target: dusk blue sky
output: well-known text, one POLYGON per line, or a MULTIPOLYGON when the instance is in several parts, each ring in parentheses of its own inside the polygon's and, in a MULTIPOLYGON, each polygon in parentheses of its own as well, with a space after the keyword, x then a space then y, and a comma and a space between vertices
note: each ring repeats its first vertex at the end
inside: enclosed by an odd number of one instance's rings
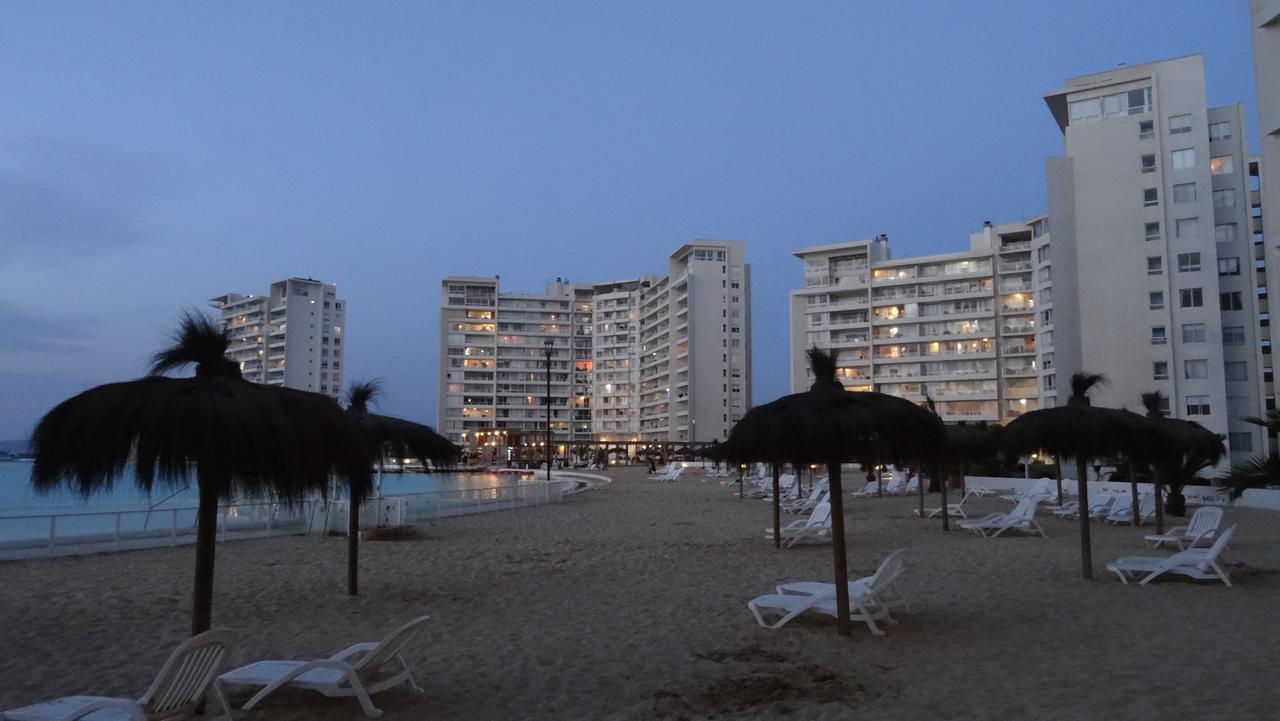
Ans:
POLYGON ((533 291, 557 275, 588 282, 664 271, 666 254, 695 236, 743 240, 753 271, 755 401, 767 401, 787 391, 786 292, 801 280, 797 248, 888 233, 895 256, 960 250, 985 218, 1001 222, 1036 214, 1044 208, 1043 158, 1061 151, 1061 135, 1040 98, 1076 75, 1198 52, 1205 53, 1211 104, 1245 102, 1248 121, 1255 120, 1246 0, 1024 2, 320 3, 61 3, 42 0, 0 6, 0 438, 24 438, 39 415, 60 400, 91 385, 139 376, 182 310, 226 291, 262 293, 274 279, 297 275, 333 281, 348 302, 347 378, 384 378, 389 395, 381 410, 434 424, 440 278, 449 274, 501 275, 504 289, 533 291))

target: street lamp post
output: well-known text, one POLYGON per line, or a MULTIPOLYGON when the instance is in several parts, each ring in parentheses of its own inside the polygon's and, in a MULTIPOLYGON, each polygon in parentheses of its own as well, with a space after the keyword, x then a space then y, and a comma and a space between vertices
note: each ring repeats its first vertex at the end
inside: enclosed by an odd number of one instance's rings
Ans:
POLYGON ((551 395, 551 362, 553 350, 553 338, 547 338, 544 342, 544 350, 547 364, 546 377, 546 402, 547 406, 546 419, 546 447, 547 481, 551 481, 552 451, 552 433, 551 426, 552 418, 551 395))

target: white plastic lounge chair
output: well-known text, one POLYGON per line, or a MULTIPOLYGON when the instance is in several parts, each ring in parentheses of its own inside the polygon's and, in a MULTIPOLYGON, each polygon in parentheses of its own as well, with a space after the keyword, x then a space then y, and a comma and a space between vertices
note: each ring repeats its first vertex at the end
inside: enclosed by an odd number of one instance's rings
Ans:
POLYGON ((807 498, 794 500, 781 505, 781 510, 791 513, 808 513, 820 503, 826 499, 828 494, 828 489, 815 484, 807 498))
POLYGON ((913 476, 904 483, 899 485, 892 495, 917 495, 920 485, 920 477, 918 474, 913 476))
MULTIPOLYGON (((831 508, 829 502, 824 501, 818 504, 807 518, 796 520, 780 528, 780 538, 785 549, 803 541, 809 541, 818 542, 829 541, 831 537, 831 508)), ((772 541, 774 529, 771 525, 765 529, 765 537, 772 541)))
MULTIPOLYGON (((1117 525, 1123 523, 1127 524, 1132 522, 1133 500, 1131 494, 1118 494, 1109 512, 1102 520, 1105 522, 1110 522, 1117 525)), ((1100 516, 1091 516, 1097 518, 1100 516)))
POLYGON ((960 528, 977 533, 985 538, 995 538, 1010 530, 1015 530, 1035 534, 1042 537, 1046 535, 1034 518, 1036 506, 1039 501, 1035 498, 1029 498, 1022 501, 1008 514, 994 513, 979 519, 961 521, 960 528))
POLYGON ((1187 525, 1170 528, 1165 534, 1146 535, 1145 540, 1152 543, 1152 547, 1158 547, 1164 543, 1174 543, 1180 550, 1211 545, 1217 536, 1223 513, 1221 507, 1209 506, 1202 506, 1195 511, 1187 525))
MULTIPOLYGON (((906 595, 900 587, 898 583, 905 570, 904 558, 907 549, 897 549, 886 556, 881 562, 873 575, 850 581, 851 596, 855 591, 855 586, 875 590, 880 602, 890 611, 900 608, 910 613, 911 609, 906 595)), ((829 583, 805 581, 782 584, 776 587, 777 594, 811 595, 819 594, 835 588, 834 584, 829 583)))
MULTIPOLYGON (((1100 493, 1090 498, 1089 505, 1089 513, 1090 517, 1106 516, 1115 498, 1114 494, 1100 493)), ((1051 513, 1056 517, 1066 519, 1076 518, 1079 514, 1079 501, 1070 501, 1051 513)))
POLYGON ((203 701, 211 683, 224 714, 230 719, 230 708, 223 693, 214 680, 237 644, 237 635, 228 629, 213 629, 186 640, 171 654, 146 692, 138 700, 89 696, 69 696, 52 701, 0 712, 0 719, 7 721, 73 721, 80 718, 89 721, 156 721, 189 718, 203 701))
POLYGON ((880 485, 878 481, 873 481, 866 484, 864 488, 860 491, 853 491, 850 496, 858 498, 873 497, 876 495, 880 485))
MULTIPOLYGON (((964 519, 968 516, 963 508, 965 501, 971 496, 976 495, 971 492, 966 492, 962 497, 959 502, 947 504, 947 510, 948 516, 964 519)), ((930 518, 939 517, 942 513, 942 507, 925 508, 924 518, 930 518)), ((915 515, 920 516, 920 508, 912 510, 915 515)))
POLYGON ((966 492, 979 497, 989 497, 995 495, 995 491, 983 486, 967 482, 966 480, 965 485, 966 492))
POLYGON ((1053 479, 1046 477, 1041 477, 1030 487, 1021 491, 1002 496, 1001 498, 1015 503, 1019 503, 1024 500, 1033 498, 1041 502, 1057 499, 1053 479))
POLYGON ((1146 585, 1163 574, 1170 573, 1203 580, 1221 580, 1227 587, 1232 585, 1229 574, 1218 560, 1234 532, 1236 526, 1231 526, 1220 534, 1209 548, 1193 548, 1181 551, 1170 556, 1144 556, 1122 557, 1105 567, 1114 573, 1126 584, 1131 580, 1141 578, 1140 585, 1146 585))
POLYGON ((309 689, 330 697, 357 697, 366 717, 375 718, 382 714, 373 704, 369 696, 405 683, 414 693, 422 693, 400 651, 413 640, 419 628, 429 617, 421 616, 397 628, 382 641, 355 644, 328 658, 310 661, 266 660, 247 665, 221 675, 214 685, 237 685, 262 687, 242 708, 247 711, 272 692, 284 686, 309 689))
MULTIPOLYGON (((758 597, 748 602, 748 607, 760 626, 771 629, 780 628, 800 614, 811 611, 837 617, 838 612, 835 585, 806 582, 802 584, 787 584, 786 586, 807 586, 812 583, 817 592, 809 594, 781 592, 758 597), (777 619, 771 623, 766 620, 766 616, 777 615, 777 619)), ((850 621, 864 621, 874 635, 885 635, 875 622, 896 623, 889 615, 889 606, 881 596, 901 574, 900 556, 889 565, 896 565, 896 572, 875 575, 849 584, 850 608, 850 621)))

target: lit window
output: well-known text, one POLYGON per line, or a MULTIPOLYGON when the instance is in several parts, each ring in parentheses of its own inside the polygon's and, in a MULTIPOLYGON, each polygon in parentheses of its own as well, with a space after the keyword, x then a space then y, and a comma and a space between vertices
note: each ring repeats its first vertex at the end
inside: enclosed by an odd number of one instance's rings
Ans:
POLYGON ((1164 380, 1169 378, 1168 370, 1168 362, 1153 362, 1153 380, 1164 380))
POLYGON ((1181 253, 1177 254, 1178 272, 1195 272, 1201 270, 1201 255, 1198 251, 1197 252, 1181 253))
POLYGON ((1233 157, 1229 155, 1221 156, 1212 157, 1210 163, 1210 168, 1213 175, 1226 175, 1233 172, 1233 157))
POLYGON ((1238 257, 1226 257, 1218 259, 1218 274, 1221 276, 1233 276, 1240 275, 1240 265, 1238 257))
POLYGON ((1195 152, 1193 148, 1173 150, 1171 156, 1171 165, 1173 169, 1187 169, 1195 167, 1195 152))
POLYGON ((1196 183, 1184 183, 1173 185, 1173 203, 1184 203, 1193 202, 1197 199, 1196 190, 1196 183))
POLYGON ((1190 133, 1192 129, 1191 115, 1186 114, 1169 117, 1169 134, 1175 134, 1190 133))

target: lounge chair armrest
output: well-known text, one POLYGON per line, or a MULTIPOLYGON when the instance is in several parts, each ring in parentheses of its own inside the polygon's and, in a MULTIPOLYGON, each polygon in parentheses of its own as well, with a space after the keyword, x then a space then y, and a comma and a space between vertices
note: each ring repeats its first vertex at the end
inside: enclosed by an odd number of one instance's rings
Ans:
POLYGON ((1182 525, 1184 526, 1178 526, 1171 528, 1166 531, 1165 535, 1172 536, 1177 536, 1185 534, 1188 530, 1188 526, 1182 525))
POLYGON ((352 657, 356 657, 373 650, 378 644, 375 642, 363 642, 355 644, 336 653, 329 657, 329 660, 336 661, 351 661, 352 657))
POLYGON ((102 698, 88 703, 59 718, 59 721, 75 721, 99 710, 108 709, 114 709, 126 712, 133 721, 147 721, 146 711, 136 702, 128 699, 102 698))

